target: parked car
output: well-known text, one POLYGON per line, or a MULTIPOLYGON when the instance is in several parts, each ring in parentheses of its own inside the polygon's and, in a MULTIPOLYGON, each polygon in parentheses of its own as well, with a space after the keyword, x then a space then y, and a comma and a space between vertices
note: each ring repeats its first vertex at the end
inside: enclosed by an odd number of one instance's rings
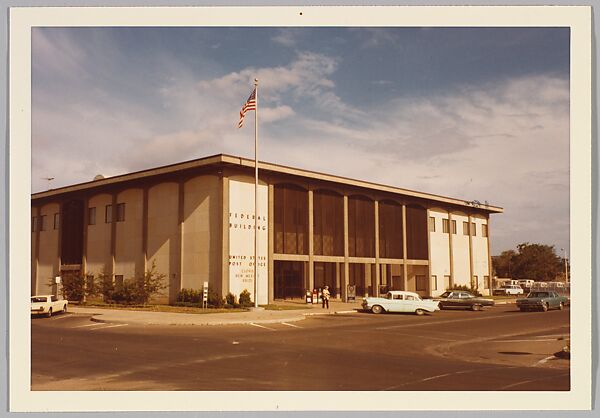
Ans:
POLYGON ((558 295, 555 291, 533 291, 528 294, 526 298, 521 298, 516 300, 517 307, 522 311, 533 310, 540 310, 545 311, 555 308, 561 310, 569 303, 569 299, 567 297, 558 295))
POLYGON ((532 288, 535 282, 533 281, 535 280, 527 279, 522 279, 524 280, 519 280, 518 283, 523 289, 527 288, 528 289, 532 288))
POLYGON ((68 300, 59 299, 57 296, 51 295, 37 295, 31 297, 31 314, 44 314, 48 317, 51 317, 53 313, 60 312, 67 313, 68 300))
POLYGON ((524 294, 523 288, 521 286, 517 285, 505 285, 500 288, 496 289, 493 290, 493 294, 496 295, 515 295, 524 294))
POLYGON ((438 300, 440 309, 457 308, 466 308, 475 311, 479 310, 484 306, 494 306, 494 302, 493 300, 475 296, 468 292, 464 291, 458 291, 447 291, 443 293, 438 297, 434 298, 434 300, 438 300))
POLYGON ((426 312, 432 312, 439 310, 438 301, 430 300, 423 300, 417 293, 406 291, 390 291, 383 297, 371 297, 363 298, 362 308, 366 310, 370 310, 373 313, 378 314, 384 312, 413 312, 418 315, 422 315, 426 312))

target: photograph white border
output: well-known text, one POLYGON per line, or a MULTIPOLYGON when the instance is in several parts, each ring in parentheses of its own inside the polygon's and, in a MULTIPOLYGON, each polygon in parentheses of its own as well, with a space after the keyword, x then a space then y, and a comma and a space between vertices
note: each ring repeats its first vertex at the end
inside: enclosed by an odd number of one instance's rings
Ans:
POLYGON ((454 405, 464 410, 586 410, 591 408, 591 278, 591 8, 587 6, 386 6, 374 7, 352 6, 324 6, 308 7, 283 6, 279 7, 139 7, 131 8, 99 7, 10 8, 9 19, 9 295, 10 300, 9 335, 9 399, 11 411, 250 411, 360 410, 381 411, 406 410, 451 410, 454 405), (217 392, 213 391, 145 391, 119 392, 31 391, 30 334, 31 330, 29 306, 30 280, 31 114, 31 28, 36 27, 66 27, 71 26, 247 26, 288 26, 391 27, 395 26, 428 27, 476 26, 481 27, 571 27, 570 106, 570 230, 572 291, 571 322, 571 390, 566 392, 510 391, 510 403, 506 402, 507 392, 439 391, 358 392, 288 391, 217 392), (231 393, 235 393, 236 403, 231 403, 231 393))

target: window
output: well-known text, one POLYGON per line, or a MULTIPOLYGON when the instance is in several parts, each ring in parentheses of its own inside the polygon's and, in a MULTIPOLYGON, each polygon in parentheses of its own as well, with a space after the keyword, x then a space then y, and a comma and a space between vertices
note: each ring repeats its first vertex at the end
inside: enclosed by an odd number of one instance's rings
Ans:
POLYGON ((488 237, 488 228, 487 224, 482 224, 482 237, 488 237))
POLYGON ((125 221, 125 203, 121 203, 117 204, 117 217, 116 221, 118 222, 122 222, 125 221))
POLYGON ((123 275, 115 275, 115 286, 117 289, 121 289, 123 286, 123 275))
POLYGON ((32 217, 31 220, 31 232, 35 232, 36 230, 36 222, 37 224, 36 219, 37 219, 36 217, 32 217))
POLYGON ((467 222, 463 222, 463 235, 469 235, 469 223, 467 222))
POLYGON ((105 223, 111 223, 112 221, 112 205, 106 205, 105 210, 105 223))
POLYGON ((38 227, 40 232, 45 230, 45 221, 46 215, 41 215, 38 220, 39 224, 38 227))
POLYGON ((56 302, 58 301, 58 297, 56 296, 51 296, 51 302, 56 302))
POLYGON ((476 225, 475 223, 471 223, 471 234, 472 236, 476 236, 476 225))
POLYGON ((474 275, 476 276, 473 276, 473 280, 472 285, 473 288, 478 289, 479 287, 478 276, 474 275))
POLYGON ((437 290, 437 276, 435 275, 433 275, 431 276, 432 280, 432 290, 437 290))
POLYGON ((450 288, 451 276, 449 275, 445 275, 444 278, 444 289, 448 289, 450 288))
POLYGON ((60 218, 60 214, 59 213, 55 213, 54 216, 54 222, 53 229, 55 230, 59 229, 60 218))
POLYGON ((489 284, 490 277, 488 276, 484 276, 484 289, 489 289, 490 287, 490 282, 489 284))
POLYGON ((405 301, 406 300, 415 300, 415 297, 411 295, 406 295, 405 301))
POLYGON ((88 208, 88 225, 95 225, 96 223, 96 207, 92 207, 88 208))
POLYGON ((435 217, 429 217, 429 231, 431 232, 435 232, 435 217))
POLYGON ((442 219, 443 233, 449 233, 449 219, 442 219))
POLYGON ((427 289, 427 280, 426 276, 421 275, 417 275, 416 278, 416 290, 419 291, 426 291, 427 289))
POLYGON ((452 220, 452 234, 457 234, 457 225, 456 220, 452 220))

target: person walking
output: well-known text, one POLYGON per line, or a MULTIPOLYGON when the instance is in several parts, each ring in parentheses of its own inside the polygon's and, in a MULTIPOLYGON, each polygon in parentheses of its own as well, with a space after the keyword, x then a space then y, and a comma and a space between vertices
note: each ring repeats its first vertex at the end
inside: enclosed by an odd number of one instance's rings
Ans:
POLYGON ((322 291, 322 306, 323 308, 327 307, 327 309, 329 309, 329 305, 330 293, 328 286, 324 286, 324 287, 322 291))

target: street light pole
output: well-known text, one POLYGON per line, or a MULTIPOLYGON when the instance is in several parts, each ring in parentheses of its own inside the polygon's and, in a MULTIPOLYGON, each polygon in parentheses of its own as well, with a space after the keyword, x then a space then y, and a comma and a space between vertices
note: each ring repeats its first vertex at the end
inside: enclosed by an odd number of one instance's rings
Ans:
POLYGON ((566 250, 563 248, 560 249, 563 251, 563 255, 565 267, 565 283, 569 283, 568 270, 568 265, 567 261, 566 250))

